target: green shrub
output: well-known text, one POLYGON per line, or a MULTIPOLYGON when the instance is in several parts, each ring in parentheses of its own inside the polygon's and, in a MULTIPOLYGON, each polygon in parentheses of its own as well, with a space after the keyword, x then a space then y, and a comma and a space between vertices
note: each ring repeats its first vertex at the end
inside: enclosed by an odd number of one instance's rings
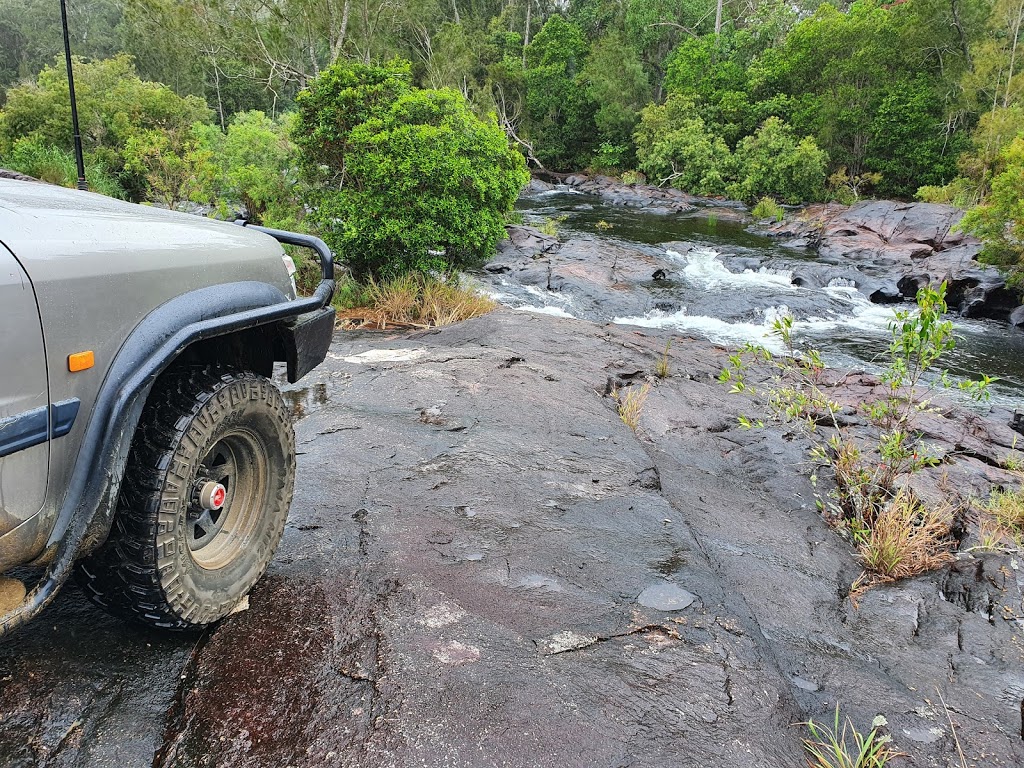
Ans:
MULTIPOLYGON (((190 130, 193 123, 207 120, 213 115, 203 100, 194 96, 180 97, 166 85, 145 81, 138 76, 131 58, 125 54, 110 59, 95 61, 75 60, 75 85, 83 144, 87 154, 96 154, 111 172, 121 174, 126 144, 134 137, 146 144, 153 145, 152 131, 182 136, 190 130)), ((0 116, 0 153, 10 152, 18 140, 28 138, 45 146, 72 147, 72 135, 67 77, 64 65, 60 63, 42 69, 35 81, 9 88, 0 116)), ((133 177, 131 173, 122 175, 121 182, 135 194, 142 194, 146 185, 144 177, 133 177)))
POLYGON ((991 193, 983 203, 967 212, 959 226, 963 231, 979 237, 985 244, 979 258, 983 261, 1003 266, 1018 274, 1024 269, 1024 138, 1015 138, 1001 153, 991 185, 991 193))
POLYGON ((215 169, 214 197, 222 201, 243 204, 250 221, 284 229, 300 228, 302 215, 295 172, 296 150, 288 135, 289 126, 295 115, 287 114, 274 121, 258 110, 234 114, 225 134, 215 125, 197 125, 193 127, 199 147, 208 152, 215 169))
POLYGON ((338 64, 325 71, 298 99, 299 109, 293 134, 311 190, 307 197, 313 220, 331 247, 345 260, 357 278, 393 275, 412 270, 447 272, 480 264, 491 255, 496 244, 505 234, 505 219, 528 176, 522 156, 509 148, 507 137, 495 122, 478 119, 470 110, 462 95, 452 90, 418 90, 408 84, 408 65, 395 62, 384 67, 338 64))
POLYGON ((763 197, 752 210, 752 216, 759 221, 770 219, 780 223, 784 219, 784 210, 772 197, 763 197))
POLYGON ((724 194, 728 180, 732 177, 733 161, 731 153, 723 140, 712 133, 698 114, 694 103, 689 99, 671 95, 664 105, 652 105, 643 110, 635 137, 639 167, 649 178, 695 194, 706 195, 719 195, 724 194))
POLYGON ((775 195, 791 205, 822 198, 828 157, 809 136, 798 140, 789 126, 777 117, 769 117, 755 134, 744 138, 739 144, 735 153, 738 181, 729 187, 728 195, 746 201, 753 201, 768 195, 775 195))

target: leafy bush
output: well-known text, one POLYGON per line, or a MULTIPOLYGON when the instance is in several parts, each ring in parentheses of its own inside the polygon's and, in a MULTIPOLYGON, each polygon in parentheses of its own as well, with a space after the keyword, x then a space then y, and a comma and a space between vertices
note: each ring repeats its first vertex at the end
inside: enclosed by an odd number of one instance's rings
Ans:
POLYGON ((199 145, 191 131, 173 132, 151 129, 131 136, 127 141, 123 151, 125 172, 143 181, 146 199, 155 201, 172 208, 179 202, 189 200, 199 202, 211 199, 215 193, 217 170, 212 153, 199 145))
POLYGON ((1018 275, 1024 268, 1024 138, 1016 138, 1002 151, 991 185, 991 193, 984 203, 968 211, 959 225, 961 229, 982 239, 984 244, 980 260, 1006 267, 1018 275))
POLYGON ((443 272, 478 265, 491 255, 498 240, 505 236, 504 221, 528 175, 521 155, 510 149, 504 132, 495 123, 476 118, 460 93, 449 90, 416 90, 408 84, 408 66, 394 63, 381 68, 338 64, 325 71, 300 97, 294 134, 306 176, 313 186, 307 198, 312 210, 311 217, 331 247, 347 262, 357 277, 393 275, 412 270, 443 272))
POLYGON ((296 186, 297 180, 294 169, 297 151, 288 136, 288 126, 294 116, 290 114, 273 121, 261 111, 239 112, 232 119, 225 134, 215 125, 196 125, 193 129, 200 147, 209 153, 216 177, 214 197, 219 200, 243 204, 250 221, 286 229, 299 227, 301 215, 296 186))
MULTIPOLYGON (((153 131, 184 136, 194 123, 208 120, 213 115, 203 100, 194 96, 180 97, 165 85, 141 80, 129 56, 120 55, 110 59, 97 61, 75 60, 75 85, 83 144, 87 152, 102 153, 104 163, 111 171, 120 173, 124 162, 124 151, 130 139, 149 135, 137 141, 154 146, 153 131)), ((7 99, 0 114, 0 153, 9 152, 18 139, 29 138, 43 145, 71 148, 72 134, 67 78, 63 62, 43 69, 35 81, 16 86, 7 91, 7 99)), ((144 179, 131 179, 130 174, 121 180, 130 188, 136 180, 144 187, 144 179)))
POLYGON ((704 195, 720 195, 724 193, 733 165, 731 153, 722 139, 713 135, 698 114, 692 100, 677 96, 671 96, 663 105, 653 105, 643 110, 635 137, 639 167, 648 177, 692 193, 704 195))
POLYGON ((819 148, 812 137, 806 137, 798 141, 790 127, 777 117, 769 117, 756 133, 743 139, 736 149, 737 182, 729 187, 729 195, 745 201, 751 201, 770 195, 777 195, 788 203, 795 204, 820 198, 823 192, 828 156, 819 148))

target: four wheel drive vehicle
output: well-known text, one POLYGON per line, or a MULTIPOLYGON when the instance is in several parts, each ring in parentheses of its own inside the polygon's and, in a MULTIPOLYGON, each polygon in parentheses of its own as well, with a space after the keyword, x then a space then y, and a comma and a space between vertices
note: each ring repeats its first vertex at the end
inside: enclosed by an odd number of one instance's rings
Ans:
POLYGON ((20 581, 0 578, 0 635, 39 613, 74 570, 88 597, 116 614, 164 628, 187 629, 211 623, 231 612, 265 570, 281 537, 293 490, 296 451, 288 407, 269 378, 276 360, 286 362, 288 380, 294 382, 324 360, 334 327, 332 255, 322 240, 292 233, 202 219, 30 181, 0 179, 0 574, 18 566, 46 566, 37 584, 26 591, 20 581), (292 262, 279 243, 311 247, 320 257, 323 278, 312 298, 296 299, 292 262))

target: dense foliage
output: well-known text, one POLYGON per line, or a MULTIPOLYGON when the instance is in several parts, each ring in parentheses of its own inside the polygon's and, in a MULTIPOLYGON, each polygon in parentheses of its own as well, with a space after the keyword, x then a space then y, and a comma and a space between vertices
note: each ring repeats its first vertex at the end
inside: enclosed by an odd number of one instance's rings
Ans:
MULTIPOLYGON (((389 100, 418 89, 455 89, 482 119, 494 114, 505 135, 533 167, 618 173, 641 171, 654 183, 669 183, 694 192, 793 202, 828 199, 850 202, 864 193, 986 206, 964 224, 987 238, 989 257, 1002 262, 1017 260, 1016 214, 1003 202, 1014 142, 1024 131, 1024 52, 1020 50, 1024 0, 569 0, 408 0, 399 4, 386 0, 231 0, 70 0, 72 43, 79 61, 89 173, 111 191, 158 200, 244 198, 243 186, 257 194, 243 201, 259 215, 301 217, 295 150, 287 143, 281 117, 301 104, 300 93, 342 87, 352 64, 396 72, 387 62, 397 58, 411 63, 388 82, 367 85, 389 100), (263 148, 248 160, 219 160, 228 133, 253 131, 262 119, 263 148), (241 127, 235 115, 259 111, 265 116, 241 127), (250 169, 243 174, 220 167, 226 162, 250 169), (282 178, 288 194, 271 191, 282 178)), ((0 155, 5 163, 43 169, 55 179, 65 179, 69 141, 60 52, 57 4, 46 0, 0 0, 0 155)), ((344 164, 316 162, 346 176, 351 131, 368 117, 350 114, 322 144, 324 153, 342 153, 344 164)), ((302 149, 303 179, 311 180, 309 144, 302 149)), ((397 136, 389 124, 379 133, 397 136)))
POLYGON ((522 156, 510 149, 506 136, 496 123, 475 117, 461 94, 451 90, 418 89, 411 86, 408 66, 394 62, 387 66, 335 65, 324 71, 299 98, 295 134, 311 191, 312 217, 328 242, 359 277, 378 276, 413 270, 443 272, 479 264, 487 259, 504 233, 505 217, 528 177, 522 156))

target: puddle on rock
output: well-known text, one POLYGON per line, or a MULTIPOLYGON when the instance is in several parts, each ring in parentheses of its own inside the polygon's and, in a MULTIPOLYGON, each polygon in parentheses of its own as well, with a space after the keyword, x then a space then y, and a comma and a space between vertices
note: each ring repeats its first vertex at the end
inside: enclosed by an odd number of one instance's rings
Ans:
POLYGON ((297 421, 315 411, 328 402, 327 382, 319 382, 309 387, 287 390, 283 390, 281 393, 289 407, 293 419, 297 421))

